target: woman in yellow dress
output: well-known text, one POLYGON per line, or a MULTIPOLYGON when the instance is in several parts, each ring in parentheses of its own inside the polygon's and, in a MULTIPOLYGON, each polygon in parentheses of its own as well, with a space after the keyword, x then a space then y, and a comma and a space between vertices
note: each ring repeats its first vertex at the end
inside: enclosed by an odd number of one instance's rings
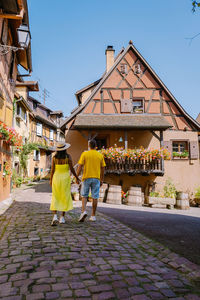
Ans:
POLYGON ((76 173, 73 167, 72 162, 71 156, 67 153, 66 149, 70 147, 70 144, 62 143, 58 143, 55 156, 53 157, 52 164, 50 179, 50 184, 52 187, 52 198, 50 208, 53 212, 53 219, 51 223, 52 226, 56 226, 58 223, 63 224, 65 223, 65 217, 64 219, 65 212, 73 209, 73 204, 71 196, 71 181, 69 169, 75 177, 78 184, 80 181, 76 174, 76 173), (57 211, 61 211, 62 213, 58 222, 57 211))

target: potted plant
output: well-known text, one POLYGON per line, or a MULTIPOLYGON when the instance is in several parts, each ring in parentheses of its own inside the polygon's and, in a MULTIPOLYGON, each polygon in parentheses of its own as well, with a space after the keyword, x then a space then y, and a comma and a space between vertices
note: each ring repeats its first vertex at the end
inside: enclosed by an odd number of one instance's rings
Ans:
POLYGON ((15 182, 16 186, 16 187, 20 187, 23 181, 23 178, 21 177, 17 177, 15 182))
POLYGON ((200 205, 200 187, 198 187, 195 192, 195 199, 194 197, 195 202, 199 207, 200 205))
POLYGON ((123 204, 126 204, 127 203, 128 191, 127 192, 121 191, 122 201, 123 204))
POLYGON ((176 189, 170 178, 168 178, 165 183, 162 194, 156 191, 150 192, 149 196, 146 197, 147 204, 149 204, 149 206, 156 205, 166 205, 168 209, 169 208, 174 208, 174 206, 176 202, 176 189))

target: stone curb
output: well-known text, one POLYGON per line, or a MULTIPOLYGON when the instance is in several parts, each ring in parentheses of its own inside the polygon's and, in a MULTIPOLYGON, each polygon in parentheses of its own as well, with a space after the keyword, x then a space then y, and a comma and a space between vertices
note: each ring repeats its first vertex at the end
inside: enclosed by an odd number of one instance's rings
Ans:
POLYGON ((8 198, 0 202, 0 215, 4 214, 7 209, 11 206, 14 200, 13 198, 12 200, 12 194, 11 197, 8 198))

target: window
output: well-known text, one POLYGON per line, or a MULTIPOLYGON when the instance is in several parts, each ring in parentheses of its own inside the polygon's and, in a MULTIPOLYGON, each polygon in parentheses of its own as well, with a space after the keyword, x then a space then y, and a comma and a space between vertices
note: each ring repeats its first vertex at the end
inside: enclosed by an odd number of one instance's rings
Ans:
POLYGON ((27 125, 27 113, 25 111, 24 120, 27 125))
POLYGON ((50 139, 52 142, 53 138, 54 132, 51 128, 50 130, 50 139))
POLYGON ((120 72, 123 74, 127 74, 127 64, 121 64, 120 67, 120 72))
POLYGON ((40 175, 39 174, 39 169, 40 168, 36 167, 34 169, 34 176, 40 175))
POLYGON ((25 121, 25 120, 26 116, 25 118, 26 112, 22 107, 21 109, 21 116, 24 121, 25 121))
POLYGON ((138 65, 135 65, 135 68, 134 73, 136 74, 140 74, 141 72, 141 68, 140 64, 136 64, 138 65))
POLYGON ((36 132, 37 136, 42 136, 42 124, 41 123, 37 123, 36 132))
POLYGON ((173 141, 172 144, 172 150, 173 158, 180 157, 184 158, 188 158, 189 154, 189 150, 188 143, 187 141, 173 141))
POLYGON ((36 161, 40 161, 40 150, 34 150, 34 158, 32 158, 36 161))
POLYGON ((184 141, 173 141, 172 146, 173 152, 179 152, 181 153, 185 151, 188 151, 188 142, 184 141))
POLYGON ((21 111, 21 106, 20 108, 19 104, 17 104, 17 115, 19 115, 20 117, 21 111))
POLYGON ((143 105, 143 100, 133 100, 132 103, 133 109, 133 113, 143 113, 144 112, 143 105))

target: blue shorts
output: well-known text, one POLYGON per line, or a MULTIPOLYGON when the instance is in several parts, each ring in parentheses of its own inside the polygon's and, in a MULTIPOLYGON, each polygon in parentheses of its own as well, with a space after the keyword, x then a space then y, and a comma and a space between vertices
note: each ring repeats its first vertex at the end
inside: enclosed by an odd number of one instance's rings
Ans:
POLYGON ((90 188, 91 190, 91 194, 93 199, 97 199, 99 198, 100 184, 100 180, 96 178, 87 178, 87 179, 83 181, 81 191, 81 196, 87 198, 89 195, 90 188))

